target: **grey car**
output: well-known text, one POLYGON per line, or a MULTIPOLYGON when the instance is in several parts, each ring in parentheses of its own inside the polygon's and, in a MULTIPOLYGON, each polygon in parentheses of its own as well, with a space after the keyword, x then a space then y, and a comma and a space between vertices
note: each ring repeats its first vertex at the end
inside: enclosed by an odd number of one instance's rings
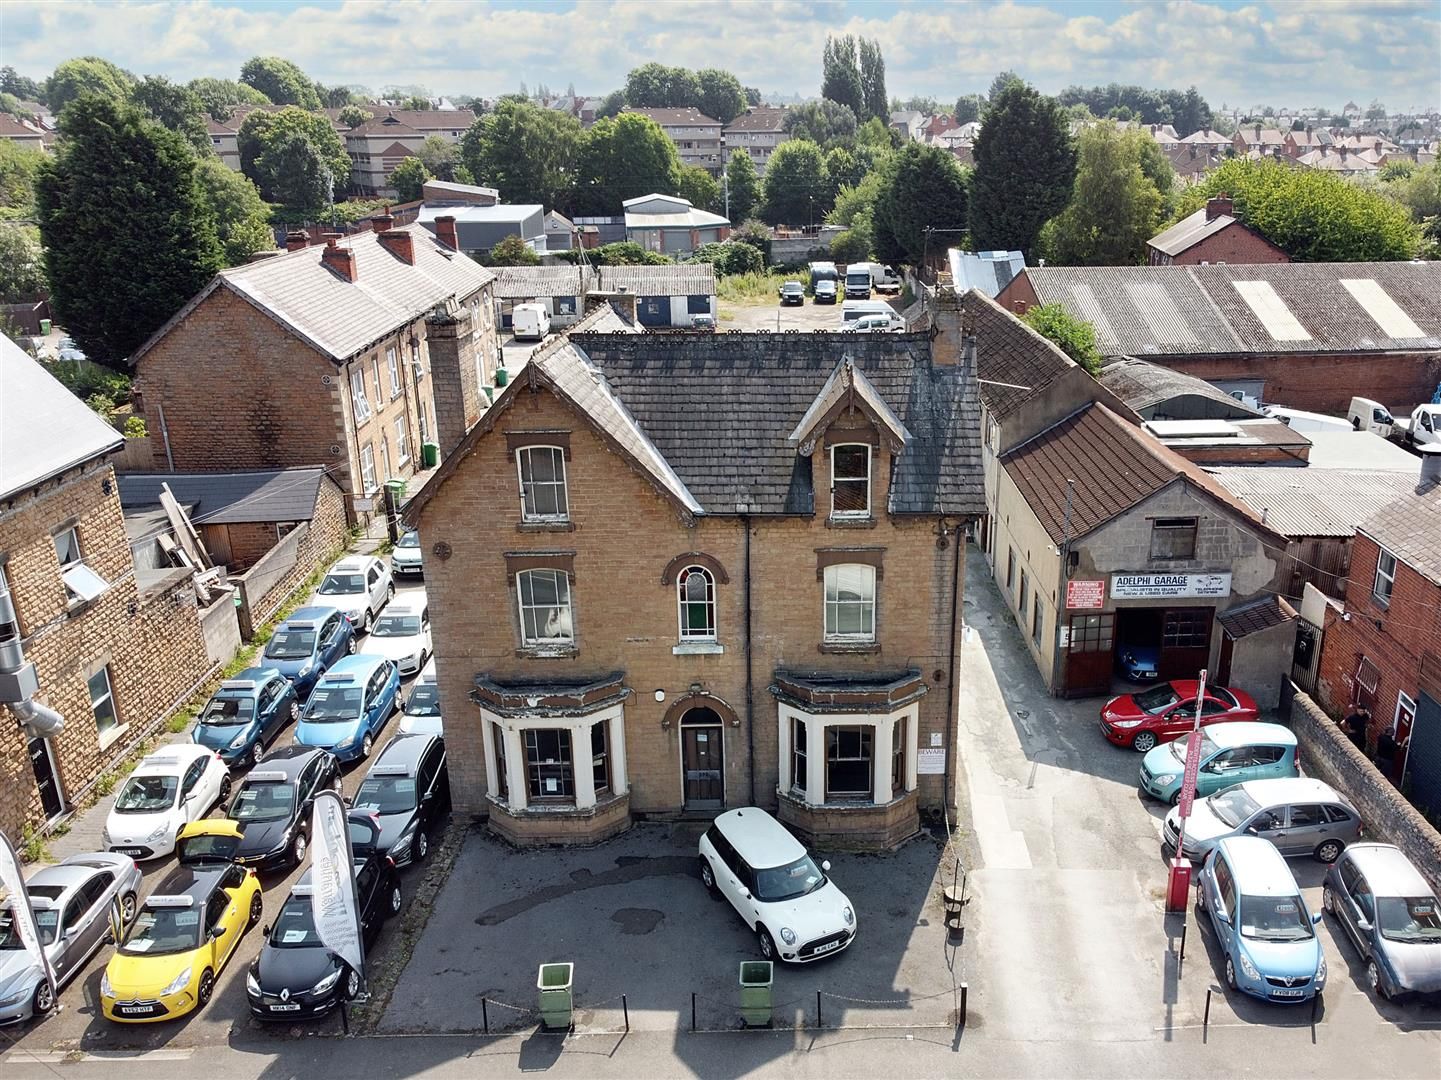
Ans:
MULTIPOLYGON (((111 933, 111 904, 118 899, 126 926, 134 918, 142 875, 134 859, 114 852, 74 855, 58 865, 43 868, 26 882, 41 937, 59 989, 72 980, 111 933)), ((47 981, 22 945, 10 909, 0 910, 0 1024, 16 1023, 49 1011, 55 1004, 47 981)))
POLYGON ((1367 965, 1366 976, 1370 988, 1383 998, 1404 994, 1441 995, 1441 904, 1419 872, 1396 846, 1365 843, 1349 847, 1328 871, 1323 887, 1323 907, 1344 929, 1367 965))
MULTIPOLYGON (((1285 858, 1309 855, 1324 863, 1333 863, 1345 848, 1362 836, 1362 822, 1355 808, 1330 786, 1313 778, 1298 777, 1249 781, 1232 786, 1194 803, 1186 828, 1183 854, 1191 860, 1203 859, 1222 837, 1236 835, 1255 835, 1271 841, 1285 858)), ((1179 810, 1173 807, 1165 821, 1162 840, 1166 848, 1175 850, 1179 810)))

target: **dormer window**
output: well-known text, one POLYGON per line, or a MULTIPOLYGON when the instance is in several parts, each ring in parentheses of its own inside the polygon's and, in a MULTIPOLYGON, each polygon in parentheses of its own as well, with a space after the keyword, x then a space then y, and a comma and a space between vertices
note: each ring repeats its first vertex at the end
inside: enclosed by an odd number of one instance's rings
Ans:
POLYGON ((868 444, 835 444, 831 449, 831 488, 832 502, 831 517, 836 518, 864 518, 870 516, 871 448, 868 444))

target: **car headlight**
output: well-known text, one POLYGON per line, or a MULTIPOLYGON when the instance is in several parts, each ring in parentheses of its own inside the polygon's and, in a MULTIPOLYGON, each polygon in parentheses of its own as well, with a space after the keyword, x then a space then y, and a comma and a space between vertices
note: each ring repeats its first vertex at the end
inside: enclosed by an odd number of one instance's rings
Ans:
POLYGON ((108 970, 102 972, 102 976, 99 989, 100 995, 105 998, 112 998, 115 996, 108 975, 108 970))
POLYGON ((182 991, 189 983, 193 974, 190 969, 186 968, 181 971, 161 992, 161 996, 168 996, 182 991))
POLYGON ((297 672, 297 677, 304 677, 311 673, 314 669, 314 665, 313 661, 306 661, 297 672))
POLYGON ((340 740, 334 745, 337 750, 346 748, 352 745, 356 740, 356 735, 354 734, 340 740))
POLYGON ((794 945, 797 939, 794 931, 788 927, 782 927, 780 930, 780 935, 785 944, 790 945, 794 945))
POLYGON ((0 998, 0 1008, 4 1008, 12 1006, 20 1002, 30 995, 33 991, 28 989, 4 998, 0 998))
POLYGON ((415 826, 411 825, 392 845, 392 850, 402 850, 408 846, 413 840, 415 835, 415 826))
POLYGON ((102 835, 101 837, 103 846, 109 846, 112 841, 111 834, 109 833, 108 824, 102 829, 102 835))
POLYGON ((147 843, 155 843, 162 839, 169 831, 168 823, 158 826, 147 838, 147 843))
POLYGON ((341 975, 341 971, 338 967, 337 969, 317 982, 311 989, 310 992, 317 995, 326 993, 335 985, 341 975))
POLYGON ((1320 960, 1315 979, 1318 988, 1326 981, 1328 970, 1326 959, 1323 954, 1320 960))
POLYGON ((230 743, 229 749, 238 749, 244 746, 248 738, 248 733, 243 732, 230 743))
POLYGON ((852 908, 848 905, 843 908, 842 914, 845 925, 850 926, 854 924, 854 914, 852 908))
POLYGON ((1245 952, 1242 951, 1238 953, 1241 968, 1248 978, 1255 980, 1260 980, 1260 975, 1253 963, 1245 952))
POLYGON ((246 986, 249 993, 255 996, 261 996, 262 992, 254 969, 248 969, 246 976, 246 986))
POLYGON ((1174 774, 1169 774, 1153 778, 1154 782, 1161 786, 1168 786, 1176 781, 1178 775, 1174 774))
POLYGON ((1129 720, 1114 719, 1109 721, 1114 727, 1125 729, 1133 728, 1138 726, 1143 722, 1139 719, 1129 720))

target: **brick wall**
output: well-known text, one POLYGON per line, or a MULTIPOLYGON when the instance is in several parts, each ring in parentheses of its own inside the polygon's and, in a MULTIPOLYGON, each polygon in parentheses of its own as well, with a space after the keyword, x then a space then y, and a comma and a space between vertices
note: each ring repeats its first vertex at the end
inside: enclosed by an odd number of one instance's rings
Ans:
POLYGON ((253 637, 255 630, 273 616, 289 595, 317 570, 327 564, 345 546, 347 539, 345 499, 338 486, 324 479, 319 486, 314 517, 276 544, 242 578, 243 600, 240 611, 240 633, 247 640, 253 637))
POLYGON ((249 568, 274 546, 279 538, 276 522, 242 522, 223 526, 226 538, 225 546, 229 553, 226 563, 228 572, 240 573, 249 568))
POLYGON ((1269 263, 1285 263, 1290 261, 1286 253, 1243 225, 1236 223, 1210 236, 1175 256, 1160 255, 1159 265, 1198 265, 1202 263, 1254 264, 1269 263))
POLYGON ((1441 355, 1434 351, 1396 354, 1322 354, 1290 353, 1267 356, 1156 356, 1152 361, 1209 381, 1250 379, 1265 381, 1264 396, 1267 402, 1344 417, 1352 396, 1361 393, 1407 412, 1418 402, 1429 401, 1441 380, 1441 355))

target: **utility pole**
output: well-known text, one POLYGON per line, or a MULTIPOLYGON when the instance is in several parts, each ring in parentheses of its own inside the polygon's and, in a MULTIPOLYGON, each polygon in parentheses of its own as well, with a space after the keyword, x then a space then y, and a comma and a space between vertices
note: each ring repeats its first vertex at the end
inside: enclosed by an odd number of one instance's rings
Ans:
POLYGON ((724 199, 724 215, 729 222, 730 219, 729 195, 728 172, 728 168, 723 167, 722 172, 724 199))

